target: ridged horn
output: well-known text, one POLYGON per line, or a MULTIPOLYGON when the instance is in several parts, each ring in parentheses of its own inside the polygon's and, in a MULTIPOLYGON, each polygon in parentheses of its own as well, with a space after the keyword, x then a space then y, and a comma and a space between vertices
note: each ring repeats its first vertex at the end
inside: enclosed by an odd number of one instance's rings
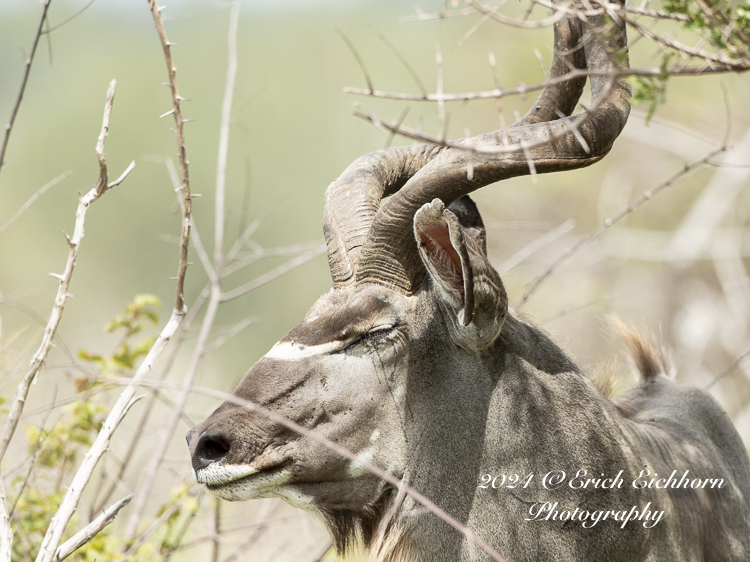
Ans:
MULTIPOLYGON (((326 191, 325 231, 334 286, 340 288, 355 283, 376 282, 411 295, 421 284, 425 273, 418 254, 412 228, 413 215, 424 204, 438 197, 447 206, 462 196, 491 183, 512 177, 529 174, 532 167, 539 173, 576 169, 593 164, 606 154, 625 125, 629 112, 630 85, 617 71, 628 68, 625 26, 606 29, 603 15, 582 20, 573 9, 570 14, 555 24, 554 55, 548 83, 537 102, 523 119, 506 129, 459 141, 455 144, 475 148, 474 152, 431 145, 385 150, 364 156, 354 162, 326 191), (556 82, 558 78, 576 69, 588 69, 592 86, 592 105, 586 113, 570 118, 584 88, 585 74, 574 79, 556 82), (390 199, 380 208, 380 199, 390 195, 390 199)), ((569 9, 570 3, 557 2, 558 9, 569 9)))

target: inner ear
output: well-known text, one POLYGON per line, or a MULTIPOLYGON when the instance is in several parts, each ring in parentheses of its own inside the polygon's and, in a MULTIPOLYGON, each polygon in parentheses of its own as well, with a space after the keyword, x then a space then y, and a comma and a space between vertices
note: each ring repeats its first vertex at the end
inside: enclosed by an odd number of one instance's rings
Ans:
POLYGON ((418 231, 418 240, 421 248, 429 256, 430 262, 435 268, 438 274, 461 298, 461 304, 464 305, 464 276, 460 256, 451 244, 449 228, 446 223, 442 225, 430 225, 418 231))
POLYGON ((452 302, 459 321, 464 326, 468 326, 472 319, 474 306, 474 279, 463 229, 456 215, 449 211, 439 199, 435 199, 432 203, 426 204, 415 214, 414 224, 415 234, 423 261, 434 280, 448 299, 452 302))

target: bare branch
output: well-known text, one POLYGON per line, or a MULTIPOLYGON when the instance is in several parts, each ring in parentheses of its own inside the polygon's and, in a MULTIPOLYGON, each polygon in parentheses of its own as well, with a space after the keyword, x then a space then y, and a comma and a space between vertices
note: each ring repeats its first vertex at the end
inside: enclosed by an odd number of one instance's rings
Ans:
POLYGON ((191 198, 188 165, 183 127, 184 123, 181 110, 181 102, 184 98, 179 93, 176 78, 176 68, 173 63, 171 52, 171 44, 167 36, 161 16, 162 7, 158 5, 158 0, 149 0, 149 4, 159 37, 161 41, 168 73, 170 89, 172 96, 173 113, 178 146, 178 158, 182 175, 180 189, 182 196, 182 221, 179 264, 178 269, 175 308, 182 316, 185 307, 184 294, 184 281, 188 264, 188 256, 191 220, 191 198))
POLYGON ((2 145, 0 148, 0 172, 4 163, 4 158, 12 128, 16 117, 24 94, 30 71, 40 37, 41 37, 49 6, 51 0, 42 0, 43 11, 32 45, 30 53, 25 62, 25 69, 21 84, 19 93, 17 97, 9 119, 5 127, 5 131, 2 145))
POLYGON ((572 218, 568 220, 531 242, 502 263, 497 269, 499 274, 503 275, 510 271, 540 249, 557 240, 565 234, 571 231, 575 226, 575 222, 572 218))
POLYGON ((352 53, 356 60, 364 76, 370 92, 373 92, 372 82, 368 72, 361 57, 353 44, 340 28, 336 28, 337 31, 352 53))
POLYGON ((323 244, 312 250, 295 258, 276 268, 270 272, 255 279, 235 289, 223 293, 221 297, 221 302, 232 300, 249 292, 271 281, 286 272, 291 270, 304 263, 322 254, 326 251, 326 246, 323 244))
POLYGON ((109 119, 117 82, 113 80, 110 84, 107 95, 101 133, 97 145, 97 152, 104 175, 102 180, 101 172, 97 185, 79 199, 74 232, 68 242, 69 246, 68 258, 64 271, 61 275, 54 275, 60 280, 54 306, 44 332, 42 342, 32 358, 31 363, 15 394, 2 438, 0 442, 0 461, 5 454, 11 439, 14 434, 28 394, 30 386, 40 368, 46 359, 50 349, 66 303, 69 295, 68 290, 79 248, 84 235, 84 227, 86 215, 90 205, 94 202, 104 193, 107 184, 106 171, 106 162, 103 157, 103 143, 109 124, 109 119))
POLYGON ((254 315, 246 318, 232 326, 226 333, 216 338, 211 344, 207 346, 203 352, 204 356, 213 352, 223 345, 228 341, 247 327, 259 321, 259 317, 254 315))
POLYGON ((611 217, 606 219, 601 226, 583 238, 555 260, 540 276, 535 279, 515 307, 521 308, 544 280, 550 276, 560 265, 584 246, 601 235, 614 224, 632 212, 665 188, 671 186, 674 182, 705 162, 718 153, 724 151, 726 147, 722 146, 713 150, 685 166, 666 180, 655 187, 647 191, 611 217))
POLYGON ((726 376, 734 371, 736 367, 740 365, 744 359, 750 356, 750 349, 748 349, 727 367, 723 370, 710 381, 704 388, 705 390, 709 390, 713 385, 726 376))
MULTIPOLYGON (((436 91, 438 96, 442 97, 443 91, 443 73, 442 56, 438 42, 435 43, 436 65, 436 72, 437 78, 436 91)), ((439 127, 438 130, 438 138, 444 142, 447 134, 446 129, 445 106, 444 102, 441 98, 437 103, 437 110, 439 127)), ((398 129, 398 127, 393 127, 390 132, 395 133, 398 129)))
POLYGON ((214 226, 215 232, 214 265, 216 276, 220 276, 220 272, 223 266, 224 253, 225 205, 225 196, 226 178, 232 105, 238 64, 237 59, 237 34, 239 19, 239 13, 241 4, 238 0, 233 3, 228 36, 228 65, 222 110, 218 152, 218 156, 215 195, 215 222, 214 226))
POLYGON ((72 15, 61 22, 53 26, 48 26, 41 34, 49 34, 65 25, 79 16, 91 6, 97 0, 90 0, 86 5, 77 12, 72 15))
POLYGON ((225 206, 224 196, 228 150, 229 129, 231 122, 231 109, 237 69, 237 35, 241 1, 233 0, 228 36, 229 57, 222 114, 217 172, 215 212, 215 239, 213 273, 210 280, 210 297, 190 364, 185 376, 184 387, 177 400, 173 413, 154 456, 146 469, 142 485, 129 519, 126 534, 128 541, 136 535, 138 523, 144 510, 157 473, 189 397, 189 389, 197 372, 222 296, 221 281, 222 277, 224 236, 225 206))
POLYGON ((11 562, 13 538, 13 533, 10 522, 7 506, 7 496, 4 479, 0 471, 0 562, 11 562))
POLYGON ((465 8, 463 9, 432 13, 426 13, 419 11, 416 15, 403 17, 398 20, 400 22, 406 22, 425 21, 439 19, 444 19, 448 18, 466 16, 477 12, 477 10, 473 8, 465 8))
MULTIPOLYGON (((384 99, 403 101, 446 102, 462 102, 475 100, 500 98, 512 95, 524 96, 530 92, 542 90, 546 85, 560 84, 583 77, 598 76, 611 76, 624 77, 628 76, 651 77, 661 77, 665 74, 664 70, 657 68, 627 69, 623 68, 616 71, 603 71, 578 69, 544 82, 503 89, 498 87, 492 90, 446 94, 412 94, 397 92, 388 92, 377 90, 367 90, 350 87, 345 87, 341 90, 346 93, 384 99)), ((713 68, 697 67, 690 67, 666 70, 669 76, 683 76, 702 75, 735 72, 740 69, 721 66, 713 68)))
POLYGON ((555 9, 558 10, 551 16, 543 20, 535 21, 529 21, 506 16, 500 13, 495 9, 489 8, 477 0, 467 0, 465 1, 478 11, 500 22, 520 28, 533 29, 552 26, 553 25, 567 16, 568 9, 572 4, 572 0, 568 0, 555 9))
POLYGON ((73 171, 69 170, 64 172, 46 184, 31 196, 17 212, 2 226, 0 226, 0 235, 17 221, 28 208, 42 195, 51 188, 59 183, 64 179, 71 175, 73 171))
POLYGON ((107 184, 107 190, 117 186, 121 184, 135 167, 135 161, 131 161, 131 162, 128 166, 118 178, 112 182, 107 184))
POLYGON ((379 38, 391 51, 397 58, 413 79, 421 92, 426 96, 427 94, 426 88, 419 78, 417 74, 406 59, 386 37, 382 33, 377 33, 379 38))
POLYGON ((72 554, 79 548, 88 542, 109 524, 112 522, 120 510, 128 504, 133 497, 132 493, 115 503, 59 547, 53 559, 53 562, 60 562, 72 554))

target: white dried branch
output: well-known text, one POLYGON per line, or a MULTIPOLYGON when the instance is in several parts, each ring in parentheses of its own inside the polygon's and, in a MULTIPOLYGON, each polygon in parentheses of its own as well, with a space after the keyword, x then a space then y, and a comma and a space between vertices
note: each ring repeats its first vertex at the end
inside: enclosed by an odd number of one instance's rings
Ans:
POLYGON ((10 522, 7 506, 7 496, 3 474, 0 471, 0 562, 11 562, 13 537, 13 533, 10 522))
POLYGON ((79 198, 73 235, 68 239, 69 251, 67 262, 63 273, 55 276, 59 281, 58 290, 50 317, 44 331, 42 342, 33 356, 26 374, 18 386, 13 400, 0 444, 0 461, 5 454, 11 439, 14 434, 32 382, 48 355, 68 297, 68 291, 80 245, 84 235, 84 226, 87 212, 91 204, 97 200, 107 188, 106 161, 103 155, 103 140, 109 125, 109 117, 115 94, 116 82, 114 79, 109 86, 100 136, 97 145, 97 154, 100 164, 100 176, 95 187, 79 198))
MULTIPOLYGON (((135 390, 139 384, 150 371, 158 357, 176 332, 186 312, 183 293, 189 243, 191 218, 191 203, 187 162, 180 102, 183 98, 179 95, 176 81, 175 68, 172 62, 170 45, 164 29, 157 0, 150 0, 149 3, 163 49, 168 71, 170 88, 172 95, 178 145, 178 152, 182 175, 182 209, 180 255, 178 269, 175 305, 169 320, 126 388, 122 393, 113 407, 73 479, 48 529, 35 562, 50 562, 60 543, 62 535, 101 456, 107 451, 111 437, 128 410, 134 403, 135 390)), ((106 180, 102 189, 106 189, 106 180)), ((106 163, 101 158, 99 163, 106 163)))
POLYGON ((113 521, 120 510, 129 503, 133 496, 131 493, 111 506, 87 525, 62 544, 58 549, 53 559, 53 562, 60 562, 72 554, 79 548, 88 542, 109 524, 113 521))

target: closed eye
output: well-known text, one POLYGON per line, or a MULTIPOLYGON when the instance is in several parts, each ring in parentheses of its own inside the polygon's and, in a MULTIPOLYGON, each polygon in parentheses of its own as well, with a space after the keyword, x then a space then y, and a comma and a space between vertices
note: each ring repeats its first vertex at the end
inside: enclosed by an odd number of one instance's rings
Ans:
POLYGON ((385 337, 392 331, 395 326, 393 325, 383 325, 374 327, 361 337, 359 341, 376 341, 385 337))

